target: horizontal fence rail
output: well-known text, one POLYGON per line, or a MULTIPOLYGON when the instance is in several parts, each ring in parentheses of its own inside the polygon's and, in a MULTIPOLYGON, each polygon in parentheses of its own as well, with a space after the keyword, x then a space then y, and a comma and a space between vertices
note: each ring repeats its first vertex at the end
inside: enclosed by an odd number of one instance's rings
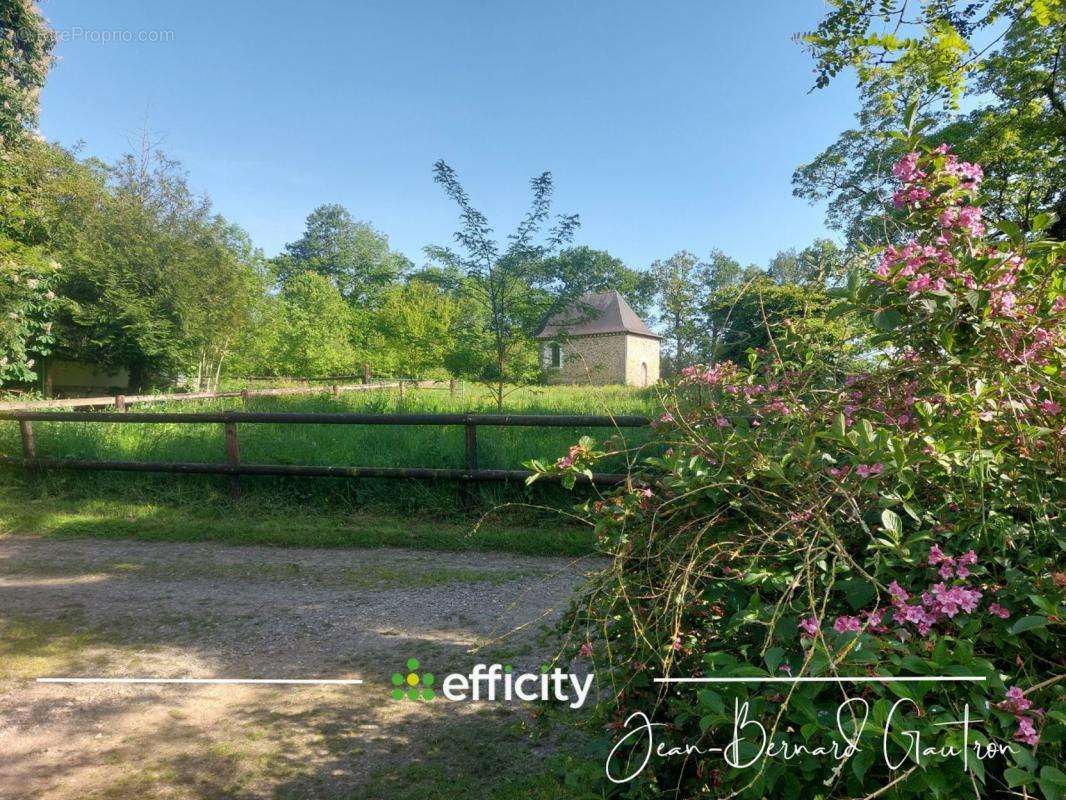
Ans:
POLYGON ((438 381, 390 381, 381 383, 322 386, 315 387, 305 386, 252 389, 218 392, 188 392, 140 395, 114 395, 91 397, 78 397, 28 401, 0 401, 0 411, 11 411, 56 408, 101 407, 113 406, 119 411, 124 411, 128 405, 227 398, 248 400, 249 398, 324 393, 331 392, 335 397, 347 392, 399 388, 402 394, 408 387, 419 388, 437 388, 438 381))
MULTIPOLYGON (((51 411, 0 411, 0 420, 18 421, 20 429, 23 457, 0 455, 0 464, 36 470, 50 468, 63 469, 229 475, 231 493, 235 498, 240 494, 239 475, 447 480, 464 482, 468 485, 481 482, 524 481, 534 473, 527 470, 478 468, 477 427, 540 427, 573 428, 597 427, 638 428, 650 425, 648 418, 632 415, 412 414, 310 413, 294 412, 247 412, 237 411, 182 413, 55 412, 51 411), (463 426, 464 432, 464 468, 378 467, 330 466, 244 463, 240 462, 237 426, 243 424, 283 424, 429 426, 463 426), (32 422, 86 422, 132 424, 221 424, 223 428, 226 461, 218 463, 192 462, 152 462, 38 457, 32 422)), ((623 474, 595 473, 577 478, 579 483, 605 485, 624 483, 629 477, 623 474)), ((467 503, 473 502, 469 490, 464 496, 467 503)))
POLYGON ((421 414, 381 414, 309 412, 249 412, 233 411, 180 413, 160 412, 117 413, 113 412, 76 412, 17 411, 13 412, 0 412, 0 420, 68 422, 165 423, 242 423, 378 425, 404 426, 409 425, 451 426, 464 425, 510 427, 645 427, 650 423, 646 417, 633 415, 546 415, 433 413, 421 414))

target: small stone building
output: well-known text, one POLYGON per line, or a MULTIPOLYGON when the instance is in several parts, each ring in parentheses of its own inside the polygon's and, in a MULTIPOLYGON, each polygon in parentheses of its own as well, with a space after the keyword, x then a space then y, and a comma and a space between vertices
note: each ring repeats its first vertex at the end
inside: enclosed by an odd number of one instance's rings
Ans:
POLYGON ((546 380, 549 384, 621 384, 640 387, 650 386, 660 379, 660 337, 649 329, 617 291, 585 295, 569 307, 549 318, 535 337, 540 343, 541 367, 546 380))

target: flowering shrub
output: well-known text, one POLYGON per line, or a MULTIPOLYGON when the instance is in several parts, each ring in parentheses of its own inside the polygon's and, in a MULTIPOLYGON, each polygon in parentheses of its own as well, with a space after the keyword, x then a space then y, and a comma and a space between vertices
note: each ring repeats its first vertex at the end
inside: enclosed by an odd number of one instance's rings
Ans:
MULTIPOLYGON (((688 368, 665 398, 654 441, 632 457, 638 465, 626 486, 583 507, 615 560, 568 617, 573 654, 589 658, 610 695, 599 720, 616 741, 630 729, 635 711, 649 715, 659 747, 640 771, 645 742, 614 754, 613 774, 640 773, 607 789, 634 796, 725 797, 912 797, 1059 796, 1066 778, 1058 768, 1066 711, 1063 693, 1063 534, 1066 529, 1066 422, 1062 368, 1066 346, 1066 276, 1061 245, 1001 224, 994 236, 978 205, 982 168, 911 140, 912 151, 895 166, 897 210, 912 239, 871 254, 872 266, 837 312, 867 319, 876 332, 865 371, 847 375, 813 362, 801 332, 790 332, 744 366, 728 363, 688 368), (747 702, 747 718, 761 720, 768 739, 806 748, 789 758, 760 755, 757 735, 744 736, 729 760, 691 749, 729 743, 740 704, 747 702), (757 682, 761 678, 909 677, 910 682, 757 682), (656 678, 749 677, 752 683, 675 684, 656 678), (842 737, 856 746, 839 759, 825 756, 842 737), (837 710, 848 697, 866 701, 868 716, 850 705, 838 719, 837 710), (966 680, 916 680, 922 676, 960 676, 966 680)), ((546 471, 573 477, 587 471, 612 448, 586 440, 546 471)))
POLYGON ((58 302, 53 288, 58 265, 45 257, 35 248, 20 246, 0 234, 0 384, 33 382, 37 376, 37 359, 49 353, 55 340, 52 330, 52 321, 58 302))

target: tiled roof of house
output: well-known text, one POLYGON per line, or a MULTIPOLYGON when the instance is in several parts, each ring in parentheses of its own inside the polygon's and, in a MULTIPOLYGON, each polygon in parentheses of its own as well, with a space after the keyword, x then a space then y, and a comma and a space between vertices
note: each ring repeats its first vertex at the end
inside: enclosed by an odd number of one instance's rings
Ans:
POLYGON ((536 335, 536 339, 549 339, 560 335, 571 336, 582 336, 618 333, 627 333, 658 339, 662 338, 649 329, 617 291, 585 295, 567 308, 549 318, 536 335))

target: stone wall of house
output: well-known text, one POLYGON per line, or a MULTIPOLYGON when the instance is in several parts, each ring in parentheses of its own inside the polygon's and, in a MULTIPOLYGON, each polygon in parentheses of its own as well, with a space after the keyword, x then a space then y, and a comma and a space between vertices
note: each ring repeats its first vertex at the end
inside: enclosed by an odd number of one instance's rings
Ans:
POLYGON ((551 342, 541 342, 541 366, 547 382, 551 384, 573 384, 649 386, 657 382, 660 375, 660 342, 652 338, 627 334, 606 334, 598 336, 577 337, 560 343, 562 351, 562 366, 557 368, 552 367, 551 342))
POLYGON ((626 336, 622 334, 607 334, 599 336, 576 337, 559 343, 562 350, 562 366, 557 368, 551 367, 551 342, 541 342, 541 362, 546 381, 551 384, 587 384, 600 385, 625 383, 626 377, 626 336))
POLYGON ((639 387, 650 386, 658 382, 660 375, 660 344, 659 340, 647 337, 626 334, 625 339, 625 384, 639 387))

